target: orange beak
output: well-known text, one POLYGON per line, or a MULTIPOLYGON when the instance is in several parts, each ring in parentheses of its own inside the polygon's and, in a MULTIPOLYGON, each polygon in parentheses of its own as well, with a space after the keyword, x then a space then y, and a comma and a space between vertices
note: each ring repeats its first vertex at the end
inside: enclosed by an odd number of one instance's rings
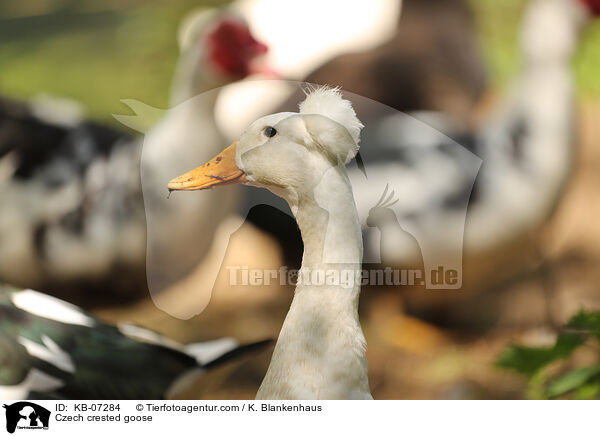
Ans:
POLYGON ((183 190, 188 191, 206 189, 216 186, 238 184, 246 182, 245 174, 237 165, 235 161, 236 149, 238 139, 235 142, 210 161, 170 181, 167 186, 170 191, 175 190, 183 190))

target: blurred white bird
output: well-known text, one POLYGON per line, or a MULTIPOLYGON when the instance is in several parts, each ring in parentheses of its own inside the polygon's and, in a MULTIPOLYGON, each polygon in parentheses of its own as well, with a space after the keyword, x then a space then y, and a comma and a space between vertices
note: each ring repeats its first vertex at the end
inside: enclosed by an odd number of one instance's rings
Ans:
POLYGON ((288 0, 284 2, 277 0, 236 0, 230 7, 247 20, 253 33, 270 48, 265 61, 283 78, 288 79, 275 82, 248 80, 235 83, 226 87, 219 97, 216 108, 217 122, 227 139, 232 140, 253 120, 274 111, 285 101, 289 99, 293 108, 302 94, 291 96, 298 88, 296 81, 303 81, 317 68, 334 58, 345 53, 367 51, 376 48, 392 38, 396 31, 403 0, 373 0, 366 2, 339 0, 288 0), (303 32, 301 37, 294 29, 298 29, 310 22, 310 32, 303 32))
MULTIPOLYGON (((366 167, 367 180, 358 168, 350 172, 360 216, 364 223, 387 183, 401 200, 393 208, 400 224, 416 238, 421 248, 425 267, 435 269, 441 263, 462 269, 462 251, 464 246, 465 266, 506 243, 528 235, 543 224, 552 212, 561 196, 572 168, 575 150, 574 99, 573 75, 570 62, 583 28, 592 16, 598 14, 598 3, 594 0, 534 0, 527 8, 521 28, 520 51, 522 59, 521 71, 511 92, 497 109, 473 129, 467 131, 449 122, 449 118, 439 113, 415 113, 413 117, 398 113, 378 113, 374 123, 364 116, 366 126, 361 151, 366 167)), ((406 258, 403 244, 388 243, 383 262, 402 267, 406 258)), ((366 258, 376 259, 381 253, 377 230, 367 230, 366 258)), ((493 280, 488 274, 487 283, 493 280)))
POLYGON ((403 112, 424 110, 441 112, 459 123, 463 123, 486 90, 487 84, 486 66, 478 43, 475 19, 471 6, 467 0, 403 0, 400 17, 391 36, 382 44, 367 50, 353 49, 322 64, 308 74, 304 80, 310 83, 339 86, 345 91, 369 98, 403 112))
POLYGON ((197 14, 183 23, 179 38, 182 50, 173 84, 172 104, 177 106, 168 112, 151 108, 130 100, 126 101, 138 114, 118 117, 126 124, 140 130, 163 118, 147 135, 144 144, 117 130, 84 120, 80 116, 56 117, 62 106, 48 110, 3 100, 0 112, 0 279, 20 286, 43 288, 86 304, 103 299, 136 297, 146 290, 146 220, 149 233, 149 268, 154 269, 159 261, 157 250, 164 250, 164 256, 187 256, 187 267, 174 271, 165 266, 159 273, 162 286, 179 277, 201 259, 210 243, 217 218, 233 211, 235 192, 220 195, 221 204, 208 210, 203 199, 173 198, 165 208, 166 182, 190 157, 195 159, 210 155, 221 141, 212 115, 216 91, 195 97, 201 93, 245 77, 257 67, 256 60, 266 52, 266 46, 254 39, 243 19, 228 11, 197 14), (205 221, 204 231, 193 233, 177 217, 183 216, 183 211, 205 221))

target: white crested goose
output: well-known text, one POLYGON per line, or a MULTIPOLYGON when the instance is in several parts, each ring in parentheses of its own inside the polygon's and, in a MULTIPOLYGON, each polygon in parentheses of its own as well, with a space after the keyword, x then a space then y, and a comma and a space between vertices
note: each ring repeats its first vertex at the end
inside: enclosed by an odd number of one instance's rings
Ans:
POLYGON ((301 230, 304 244, 304 255, 294 298, 281 330, 268 371, 257 394, 257 399, 372 399, 367 378, 366 343, 359 323, 358 306, 361 280, 353 280, 345 286, 340 281, 340 275, 347 273, 354 274, 362 267, 362 237, 351 185, 344 166, 357 154, 361 124, 348 100, 344 100, 338 90, 320 88, 310 92, 300 106, 299 112, 278 113, 261 118, 252 123, 234 143, 211 161, 169 182, 169 190, 195 190, 240 183, 266 188, 287 201, 301 230), (319 279, 324 273, 333 278, 324 282, 319 279))
MULTIPOLYGON (((298 42, 292 36, 275 30, 302 19, 302 15, 281 13, 291 4, 280 5, 270 0, 240 1, 238 8, 263 41, 269 44, 268 60, 286 78, 300 79, 311 83, 342 87, 347 96, 349 91, 363 98, 352 98, 354 107, 361 119, 377 122, 385 105, 400 111, 429 110, 442 111, 454 121, 464 122, 465 114, 469 113, 486 88, 485 66, 476 41, 473 15, 466 0, 409 0, 389 2, 385 0, 344 6, 336 16, 335 24, 324 25, 322 16, 315 22, 308 42, 303 39, 298 51, 293 49, 298 42), (331 25, 345 27, 335 32, 331 32, 331 25), (312 47, 313 40, 319 40, 319 47, 312 47), (352 35, 345 34, 351 27, 352 35)), ((292 110, 302 95, 296 81, 254 81, 231 84, 220 96, 217 106, 218 122, 231 139, 252 120, 268 113, 292 110), (293 92, 283 105, 274 104, 274 99, 285 95, 285 89, 293 92), (244 99, 251 99, 250 109, 244 99)), ((285 204, 267 193, 252 190, 241 194, 245 208, 239 212, 253 224, 276 238, 282 246, 285 264, 293 268, 300 266, 301 242, 292 219, 278 212, 289 210, 285 204), (254 206, 268 204, 276 209, 254 206)), ((385 164, 392 153, 375 154, 378 143, 371 147, 373 129, 367 129, 363 138, 367 164, 385 164)), ((371 207, 383 188, 378 186, 370 193, 371 207)), ((371 233, 366 228, 364 211, 359 209, 364 231, 371 233)), ((299 13, 308 15, 312 9, 305 6, 299 13)), ((336 9, 335 1, 328 8, 336 9)), ((404 253, 402 257, 409 257, 412 253, 404 253)))
MULTIPOLYGON (((442 112, 419 112, 408 115, 363 97, 353 95, 354 106, 367 127, 362 134, 361 155, 366 167, 366 176, 360 168, 352 167, 348 169, 365 238, 365 263, 385 263, 400 268, 420 263, 413 257, 413 252, 434 270, 440 264, 465 272, 471 288, 482 288, 493 281, 492 276, 516 271, 524 265, 522 259, 505 250, 526 239, 546 221, 560 199, 572 168, 575 146, 574 87, 570 61, 585 26, 599 11, 597 0, 535 0, 529 5, 522 25, 520 47, 522 67, 513 90, 491 115, 474 124, 472 120, 458 124, 442 112), (382 247, 380 230, 367 226, 368 215, 388 183, 399 200, 392 208, 401 227, 417 240, 421 253, 411 244, 395 243, 388 235, 386 247, 382 247)), ((276 203, 263 196, 260 200, 277 207, 276 203)), ((438 293, 429 300, 443 300, 438 293)))

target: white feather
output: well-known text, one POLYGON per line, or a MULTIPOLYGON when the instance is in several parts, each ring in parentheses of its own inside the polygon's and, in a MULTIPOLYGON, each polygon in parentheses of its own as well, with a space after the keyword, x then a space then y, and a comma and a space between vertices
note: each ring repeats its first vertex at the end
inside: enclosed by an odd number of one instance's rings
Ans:
POLYGON ((0 400, 6 401, 17 400, 21 400, 28 397, 28 396, 31 391, 40 392, 48 392, 56 390, 64 386, 63 381, 44 373, 35 368, 30 370, 25 379, 20 383, 16 385, 4 386, 0 386, 0 400))
POLYGON ((119 331, 123 334, 135 340, 151 344, 163 346, 184 353, 186 352, 183 345, 173 340, 148 329, 129 323, 120 323, 118 326, 119 331))
POLYGON ((29 354, 34 357, 38 358, 51 364, 62 370, 73 374, 75 370, 75 366, 69 354, 62 350, 52 339, 43 334, 42 339, 43 345, 35 342, 23 337, 19 337, 18 342, 24 346, 29 354))
POLYGON ((29 313, 42 317, 63 323, 91 327, 96 324, 93 318, 89 317, 76 306, 56 298, 28 289, 13 293, 10 298, 15 306, 29 313))
POLYGON ((227 337, 211 341, 189 344, 184 347, 187 354, 196 359, 198 363, 202 365, 210 362, 213 360, 234 349, 239 345, 238 341, 231 337, 227 337))
POLYGON ((177 351, 187 354, 194 359, 201 365, 205 364, 238 347, 239 345, 238 341, 231 337, 227 337, 215 340, 184 345, 148 329, 129 323, 122 323, 117 326, 121 333, 133 339, 152 344, 164 346, 177 351))

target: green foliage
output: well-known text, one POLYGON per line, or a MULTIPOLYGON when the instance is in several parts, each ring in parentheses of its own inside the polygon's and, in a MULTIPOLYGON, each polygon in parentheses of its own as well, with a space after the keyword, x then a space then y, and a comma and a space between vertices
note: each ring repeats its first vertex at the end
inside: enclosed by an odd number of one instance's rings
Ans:
POLYGON ((600 340, 600 312, 591 312, 581 311, 571 318, 567 324, 567 328, 578 330, 583 332, 592 334, 600 340))
POLYGON ((517 372, 528 377, 529 383, 529 398, 550 398, 565 397, 581 399, 600 398, 600 332, 600 312, 582 310, 571 318, 564 328, 564 332, 558 335, 554 345, 550 347, 530 347, 514 344, 507 347, 502 353, 496 363, 500 367, 517 372), (560 364, 564 367, 569 368, 569 362, 576 350, 584 346, 595 350, 597 364, 576 368, 564 369, 557 375, 552 373, 549 368, 555 364, 560 364))
MULTIPOLYGON (((520 61, 517 49, 518 35, 522 14, 529 0, 470 0, 470 4, 475 12, 482 50, 487 62, 492 83, 497 86, 503 87, 510 83, 518 70, 520 61)), ((600 20, 596 20, 587 26, 580 45, 573 61, 578 92, 581 97, 597 97, 600 93, 600 83, 598 76, 600 69, 600 20)))
POLYGON ((529 347, 516 345, 512 345, 507 348, 500 357, 497 364, 502 367, 513 370, 528 376, 532 376, 538 371, 553 361, 567 358, 583 341, 582 335, 570 334, 560 334, 553 347, 529 347))
POLYGON ((100 2, 89 0, 45 0, 38 2, 0 2, 0 94, 20 98, 30 98, 43 93, 73 99, 83 104, 91 117, 110 123, 114 121, 111 114, 128 112, 119 100, 130 98, 139 100, 156 107, 167 107, 171 78, 178 55, 177 32, 180 20, 195 8, 224 5, 227 0, 180 0, 176 2, 165 0, 111 0, 100 2))
POLYGON ((595 379, 600 373, 600 364, 589 367, 584 367, 572 370, 552 383, 548 386, 548 395, 551 397, 559 396, 579 388, 583 387, 595 379))

